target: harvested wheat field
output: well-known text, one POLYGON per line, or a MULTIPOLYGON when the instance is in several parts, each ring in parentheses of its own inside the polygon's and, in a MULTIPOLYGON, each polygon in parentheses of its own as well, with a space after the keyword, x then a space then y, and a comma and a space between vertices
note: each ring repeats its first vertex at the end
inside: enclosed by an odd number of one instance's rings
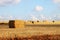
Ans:
POLYGON ((60 35, 36 35, 24 37, 19 36, 15 35, 15 37, 0 37, 0 40, 60 40, 60 35))
POLYGON ((1 28, 0 31, 0 40, 60 40, 60 27, 27 27, 23 28, 1 28))

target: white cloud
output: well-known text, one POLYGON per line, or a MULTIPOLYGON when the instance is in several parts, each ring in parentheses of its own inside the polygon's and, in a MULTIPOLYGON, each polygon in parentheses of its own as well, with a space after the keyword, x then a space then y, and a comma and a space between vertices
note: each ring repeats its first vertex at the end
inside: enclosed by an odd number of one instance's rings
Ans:
MULTIPOLYGON (((51 20, 49 21, 56 20, 54 21, 60 20, 60 15, 58 14, 59 15, 50 16, 46 16, 42 14, 40 14, 40 18, 37 19, 44 20, 51 20)), ((38 16, 39 16, 39 15, 38 14, 38 16)))
POLYGON ((7 17, 11 20, 12 18, 13 20, 13 16, 12 16, 7 17))
POLYGON ((43 19, 45 19, 45 16, 41 14, 40 17, 43 19))
POLYGON ((0 20, 1 19, 4 17, 0 16, 0 20))
POLYGON ((29 15, 31 16, 31 20, 34 21, 40 20, 33 15, 29 15))
POLYGON ((35 9, 37 11, 42 11, 43 9, 43 7, 41 6, 36 6, 35 9))
POLYGON ((55 15, 53 18, 53 20, 60 20, 60 15, 55 15))
POLYGON ((48 19, 45 15, 41 14, 40 16, 40 20, 48 20, 48 19))
POLYGON ((17 4, 21 1, 19 0, 0 0, 0 6, 5 6, 11 4, 17 4))
POLYGON ((59 10, 60 8, 60 0, 53 0, 54 3, 57 4, 59 10))
POLYGON ((0 20, 10 20, 14 19, 13 16, 0 16, 0 20))
POLYGON ((53 0, 54 3, 60 3, 60 0, 53 0))
POLYGON ((30 14, 32 15, 29 15, 28 19, 29 18, 28 20, 36 21, 39 20, 50 20, 48 21, 56 20, 54 21, 60 20, 60 15, 48 16, 46 16, 42 14, 38 15, 39 16, 34 15, 30 14))

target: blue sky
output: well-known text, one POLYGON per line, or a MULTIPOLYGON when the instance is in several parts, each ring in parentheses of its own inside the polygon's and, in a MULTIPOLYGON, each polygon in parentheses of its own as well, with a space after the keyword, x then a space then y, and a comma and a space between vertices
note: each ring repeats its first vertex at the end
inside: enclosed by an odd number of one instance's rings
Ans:
MULTIPOLYGON (((13 1, 11 0, 11 1, 8 1, 6 0, 4 1, 4 0, 0 0, 1 2, 0 2, 0 19, 2 17, 2 19, 10 19, 9 17, 11 17, 11 19, 23 19, 24 20, 30 19, 32 17, 32 18, 35 18, 34 21, 35 19, 40 19, 40 17, 42 17, 42 19, 45 19, 51 17, 52 18, 55 17, 57 15, 57 16, 60 15, 60 0, 20 0, 18 1, 16 0, 14 1, 14 0, 13 1), (32 14, 33 16, 31 16, 32 14), (43 15, 41 16, 41 15, 43 15), (45 17, 47 17, 45 18, 45 17), (8 17, 8 18, 7 17, 8 17), (36 17, 36 18, 35 17, 36 17)), ((56 18, 57 19, 57 17, 56 18)), ((60 16, 59 16, 60 17, 60 16)))

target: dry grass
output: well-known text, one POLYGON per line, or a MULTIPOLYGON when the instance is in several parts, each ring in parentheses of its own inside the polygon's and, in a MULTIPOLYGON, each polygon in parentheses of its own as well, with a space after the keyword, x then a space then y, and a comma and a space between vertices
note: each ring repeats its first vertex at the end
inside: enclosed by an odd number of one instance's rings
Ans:
POLYGON ((0 37, 0 40, 60 40, 60 35, 35 35, 24 37, 19 36, 15 35, 15 37, 0 37))
POLYGON ((16 37, 16 40, 36 40, 34 39, 39 40, 60 40, 60 27, 56 26, 57 27, 42 27, 36 26, 38 27, 34 26, 36 27, 32 26, 34 27, 28 26, 30 27, 26 26, 25 28, 8 28, 8 26, 0 26, 1 27, 0 30, 0 40, 14 40, 16 37), (4 27, 6 28, 3 28, 4 27))
POLYGON ((25 36, 38 35, 45 35, 46 34, 51 35, 60 34, 60 27, 27 27, 23 28, 4 28, 0 29, 0 36, 12 36, 16 34, 21 36, 25 36))

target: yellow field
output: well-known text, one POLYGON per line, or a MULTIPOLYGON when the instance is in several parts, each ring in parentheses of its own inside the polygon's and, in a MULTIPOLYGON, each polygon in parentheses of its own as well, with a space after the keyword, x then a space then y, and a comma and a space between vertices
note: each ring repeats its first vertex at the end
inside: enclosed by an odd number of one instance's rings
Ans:
POLYGON ((0 25, 0 40, 60 40, 60 27, 58 26, 49 26, 51 27, 47 26, 27 26, 26 24, 24 28, 7 28, 10 26, 6 25, 0 25))
POLYGON ((60 34, 60 27, 26 27, 24 28, 1 28, 0 31, 0 36, 2 37, 3 36, 7 37, 10 36, 8 37, 16 35, 21 36, 25 36, 38 35, 45 35, 46 34, 51 35, 60 34))

